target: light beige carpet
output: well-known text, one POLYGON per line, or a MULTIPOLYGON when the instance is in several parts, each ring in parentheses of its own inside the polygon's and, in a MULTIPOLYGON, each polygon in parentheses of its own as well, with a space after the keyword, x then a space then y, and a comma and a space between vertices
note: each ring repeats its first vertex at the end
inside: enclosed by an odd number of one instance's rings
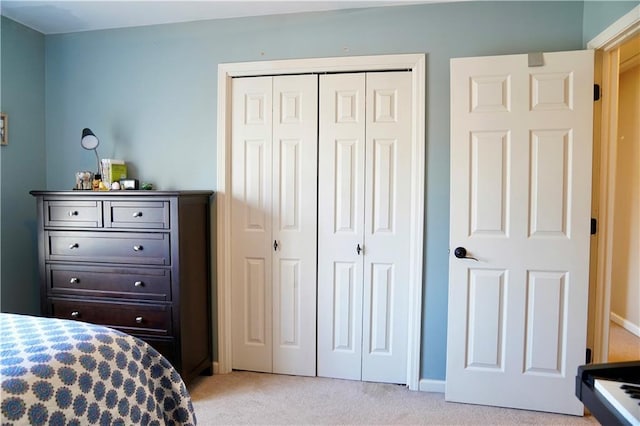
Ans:
POLYGON ((287 425, 332 424, 385 425, 408 424, 421 425, 598 425, 593 417, 581 417, 445 402, 444 394, 410 391, 404 386, 310 377, 300 377, 235 371, 229 374, 197 378, 189 388, 199 425, 231 425, 254 424, 287 425))
POLYGON ((619 362, 640 360, 640 338, 634 335, 634 334, 612 321, 610 324, 609 349, 608 358, 608 362, 619 362))

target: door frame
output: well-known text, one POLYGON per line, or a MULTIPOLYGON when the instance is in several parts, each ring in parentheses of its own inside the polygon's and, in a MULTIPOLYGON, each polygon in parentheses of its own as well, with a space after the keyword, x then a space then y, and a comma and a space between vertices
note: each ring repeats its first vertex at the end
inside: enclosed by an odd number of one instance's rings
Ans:
POLYGON ((637 6, 588 42, 587 48, 596 50, 596 82, 602 85, 602 101, 599 108, 594 108, 594 176, 592 196, 592 217, 598 218, 598 229, 592 245, 591 276, 591 292, 593 296, 591 329, 593 353, 593 362, 599 363, 608 361, 610 307, 612 282, 614 198, 616 167, 616 148, 618 113, 617 105, 618 99, 619 55, 617 48, 631 37, 640 33, 640 6, 637 6))
POLYGON ((412 121, 411 232, 413 236, 410 249, 410 271, 408 321, 407 385, 412 390, 419 390, 421 342, 424 230, 424 209, 426 126, 426 54, 388 55, 300 59, 218 64, 217 138, 215 215, 216 219, 216 264, 215 271, 217 291, 217 326, 218 358, 214 368, 217 373, 228 373, 232 371, 231 316, 231 203, 228 198, 231 194, 231 98, 232 78, 265 75, 341 72, 358 72, 400 70, 409 70, 412 74, 412 121))

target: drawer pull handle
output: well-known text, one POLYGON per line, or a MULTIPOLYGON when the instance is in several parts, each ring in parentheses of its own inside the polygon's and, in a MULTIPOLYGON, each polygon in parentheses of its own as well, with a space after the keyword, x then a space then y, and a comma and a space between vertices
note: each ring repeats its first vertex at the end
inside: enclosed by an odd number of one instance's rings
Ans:
POLYGON ((79 318, 80 316, 80 315, 79 311, 74 311, 71 313, 71 317, 75 319, 79 318))
POLYGON ((134 251, 139 252, 137 251, 141 251, 143 250, 143 246, 141 245, 134 245, 133 248, 134 251))
POLYGON ((138 324, 141 324, 143 321, 143 317, 141 316, 139 316, 135 318, 135 322, 138 324))
POLYGON ((145 284, 141 281, 136 281, 134 284, 135 287, 143 287, 144 285, 145 284))
POLYGON ((69 211, 68 214, 70 217, 77 216, 78 216, 79 212, 77 211, 69 211))
POLYGON ((143 212, 139 211, 135 212, 133 214, 134 219, 135 218, 141 217, 143 216, 143 212))
POLYGON ((79 278, 75 277, 72 277, 70 280, 70 284, 78 284, 80 282, 79 278))
POLYGON ((79 248, 79 244, 77 243, 73 243, 69 245, 69 249, 71 250, 74 249, 79 248))

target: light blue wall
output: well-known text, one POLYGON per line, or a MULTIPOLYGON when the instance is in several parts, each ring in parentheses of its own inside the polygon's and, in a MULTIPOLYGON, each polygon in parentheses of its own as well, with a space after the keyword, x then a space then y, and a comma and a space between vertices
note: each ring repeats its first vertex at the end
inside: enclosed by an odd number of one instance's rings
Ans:
MULTIPOLYGON (((46 167, 27 156, 21 157, 17 167, 30 172, 46 170, 47 189, 70 189, 75 170, 95 169, 95 157, 78 146, 82 127, 91 127, 101 140, 100 157, 116 157, 126 159, 135 177, 152 182, 160 189, 215 188, 216 140, 216 80, 218 63, 296 58, 405 53, 425 53, 427 58, 427 97, 425 259, 422 377, 438 380, 445 377, 448 261, 449 193, 449 59, 454 57, 581 49, 583 45, 583 2, 486 2, 452 3, 201 22, 49 36, 45 37, 46 87, 46 167)), ((22 204, 29 204, 35 218, 35 209, 27 190, 43 186, 40 181, 12 191, 22 204)), ((21 250, 22 256, 35 255, 35 247, 21 250)), ((17 283, 21 271, 13 270, 11 283, 17 283)), ((27 55, 38 55, 41 49, 36 46, 27 55)), ((3 224, 3 264, 5 251, 3 224)))
POLYGON ((584 6, 583 37, 583 44, 584 46, 595 37, 621 17, 629 12, 635 7, 640 6, 640 1, 636 0, 626 0, 624 1, 585 1, 584 6))
MULTIPOLYGON (((414 52, 426 52, 429 65, 429 147, 447 150, 448 128, 448 59, 453 56, 509 53, 536 50, 576 49, 581 47, 582 3, 481 2, 389 8, 214 21, 48 36, 46 40, 47 70, 47 143, 49 147, 47 183, 50 189, 71 188, 75 169, 95 169, 93 154, 78 149, 78 137, 83 126, 91 127, 101 140, 100 156, 126 158, 138 178, 155 183, 158 188, 212 188, 215 182, 216 80, 218 63, 290 58, 414 52)), ((436 154, 438 169, 447 173, 442 152, 436 154)), ((444 195, 447 191, 447 185, 438 185, 444 195)))
POLYGON ((44 54, 45 36, 11 20, 1 17, 1 43, 2 71, 0 80, 2 112, 8 113, 8 131, 9 145, 0 147, 1 203, 1 249, 2 255, 0 307, 1 312, 40 313, 38 277, 35 200, 29 194, 30 189, 45 188, 45 59, 44 54))

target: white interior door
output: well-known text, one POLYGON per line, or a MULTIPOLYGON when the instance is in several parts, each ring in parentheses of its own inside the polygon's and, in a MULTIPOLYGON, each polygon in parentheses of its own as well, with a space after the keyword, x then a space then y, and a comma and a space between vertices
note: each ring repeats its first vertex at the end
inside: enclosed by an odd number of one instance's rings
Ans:
POLYGON ((319 166, 318 291, 318 376, 382 382, 406 383, 407 372, 409 273, 411 162, 411 74, 406 72, 322 75, 320 81, 319 166))
POLYGON ((272 372, 272 241, 272 77, 255 78, 234 79, 232 90, 233 103, 232 120, 232 218, 231 265, 233 320, 232 344, 234 369, 272 372))
POLYGON ((451 60, 451 159, 450 268, 446 400, 582 415, 584 407, 574 394, 577 367, 585 362, 589 258, 592 142, 593 51, 544 53, 544 66, 528 67, 528 55, 455 59, 451 60), (466 248, 467 258, 456 258, 457 247, 466 248))
POLYGON ((316 322, 317 124, 317 75, 234 78, 233 90, 232 141, 232 245, 233 369, 315 376, 316 322))
POLYGON ((317 120, 318 114, 317 75, 274 76, 273 83, 274 104, 273 123, 273 238, 275 248, 273 252, 273 373, 316 376, 316 332, 317 174, 317 120))

